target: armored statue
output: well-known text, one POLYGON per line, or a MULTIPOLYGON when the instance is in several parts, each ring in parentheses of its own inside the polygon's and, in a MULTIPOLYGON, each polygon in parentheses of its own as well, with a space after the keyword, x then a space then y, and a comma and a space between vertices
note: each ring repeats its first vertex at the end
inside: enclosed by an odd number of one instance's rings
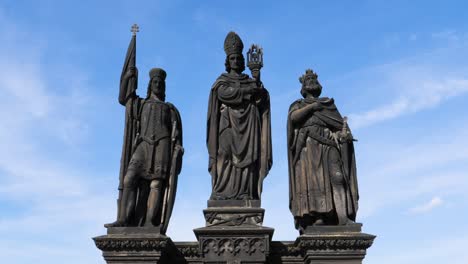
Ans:
POLYGON ((243 72, 245 68, 245 60, 243 54, 243 42, 236 33, 230 32, 225 39, 224 48, 226 55, 225 65, 226 73, 222 73, 216 80, 211 89, 209 100, 207 123, 207 146, 209 154, 209 164, 208 169, 212 177, 212 189, 211 200, 260 200, 263 180, 267 175, 272 165, 272 158, 270 112, 270 103, 269 94, 260 80, 260 69, 262 65, 262 55, 259 56, 260 49, 254 44, 248 54, 252 59, 248 61, 248 65, 252 72, 253 78, 243 72))
POLYGON ((287 131, 290 193, 289 206, 295 220, 296 227, 302 234, 307 226, 318 225, 346 225, 354 223, 358 206, 358 191, 356 173, 356 166, 353 142, 354 140, 348 126, 346 117, 342 117, 335 104, 333 98, 319 97, 322 90, 317 74, 310 69, 299 79, 302 85, 301 93, 303 98, 292 103, 289 109, 287 121, 287 131))
POLYGON ((165 101, 165 86, 166 72, 160 68, 154 68, 150 70, 149 75, 150 79, 147 90, 146 98, 141 98, 136 94, 138 74, 138 70, 135 66, 136 40, 134 33, 128 50, 120 82, 119 103, 126 107, 124 139, 121 162, 117 221, 105 226, 110 227, 133 226, 143 226, 160 228, 160 233, 165 234, 174 203, 178 175, 181 169, 183 152, 182 141, 182 126, 179 112, 175 106, 165 101))

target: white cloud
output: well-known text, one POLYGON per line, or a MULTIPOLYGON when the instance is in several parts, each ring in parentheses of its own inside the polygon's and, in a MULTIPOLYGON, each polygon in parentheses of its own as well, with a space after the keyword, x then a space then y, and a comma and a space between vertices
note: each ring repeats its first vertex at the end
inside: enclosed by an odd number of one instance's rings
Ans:
POLYGON ((364 127, 435 107, 455 97, 464 95, 468 93, 468 68, 465 63, 458 59, 462 56, 468 55, 468 36, 452 31, 438 33, 433 36, 442 40, 438 48, 434 48, 425 53, 417 54, 405 59, 391 63, 376 66, 360 70, 351 74, 352 79, 345 77, 341 82, 356 86, 361 90, 361 86, 368 87, 374 91, 378 104, 372 106, 373 100, 367 100, 366 104, 370 109, 349 115, 351 125, 355 129, 364 127), (355 82, 355 76, 359 76, 364 80, 355 82))
MULTIPOLYGON (((432 131, 433 133, 412 144, 403 144, 399 145, 395 143, 376 146, 372 151, 386 149, 385 153, 380 151, 379 155, 367 156, 367 160, 358 164, 361 196, 360 209, 357 216, 361 219, 365 219, 378 213, 384 212, 384 208, 400 204, 415 203, 415 200, 423 196, 432 195, 455 196, 467 197, 466 190, 468 186, 468 178, 462 166, 468 159, 468 150, 459 146, 468 145, 467 128, 464 126, 459 128, 448 137, 438 131, 432 131)), ((367 154, 359 152, 361 156, 367 154)))
MULTIPOLYGON (((466 175, 466 162, 468 158, 468 149, 461 147, 468 145, 467 125, 453 124, 453 118, 457 118, 458 122, 464 122, 463 114, 454 116, 447 116, 440 126, 428 128, 426 133, 419 134, 410 139, 410 134, 400 143, 397 135, 394 141, 386 143, 371 139, 374 145, 365 148, 372 153, 357 153, 365 157, 358 165, 360 179, 361 201, 358 217, 362 219, 384 212, 384 208, 405 204, 414 204, 424 196, 444 195, 444 203, 450 203, 453 195, 465 197, 468 186, 468 179, 466 175)), ((414 60, 385 65, 370 72, 384 72, 390 76, 383 78, 380 85, 386 89, 392 88, 394 93, 399 94, 396 98, 384 101, 381 105, 361 114, 350 115, 351 128, 361 128, 383 134, 387 138, 392 139, 377 127, 367 127, 374 124, 431 108, 438 107, 452 98, 468 94, 468 76, 463 71, 466 67, 455 62, 451 65, 437 58, 441 56, 449 60, 454 56, 452 52, 445 49, 419 61, 414 60), (438 65, 434 66, 424 60, 432 60, 436 63, 440 62, 442 66, 438 65)), ((465 54, 468 50, 467 46, 460 49, 455 49, 455 53, 465 54)), ((463 109, 459 109, 458 113, 463 113, 463 109)), ((378 83, 370 83, 371 87, 378 83)), ((411 135, 412 128, 408 128, 411 135)), ((453 110, 448 115, 453 115, 453 110)))
MULTIPOLYGON (((355 129, 371 125, 380 122, 396 118, 400 116, 413 113, 437 106, 445 101, 468 92, 468 78, 464 76, 453 76, 442 73, 428 67, 421 67, 417 70, 414 70, 414 66, 406 65, 400 65, 396 71, 388 69, 388 79, 393 80, 392 82, 385 85, 388 87, 398 87, 399 94, 391 101, 363 113, 353 114, 350 115, 350 122, 355 129), (413 72, 408 78, 401 74, 402 71, 408 73, 413 72)), ((378 87, 379 83, 374 85, 378 87)))
MULTIPOLYGON (((60 145, 56 139, 67 140, 66 133, 72 133, 79 134, 85 122, 79 119, 79 115, 74 111, 75 105, 80 104, 81 100, 72 94, 67 94, 63 97, 50 91, 51 83, 47 81, 47 76, 42 69, 43 65, 38 56, 29 56, 29 50, 9 48, 0 50, 0 98, 4 98, 0 107, 0 117, 3 123, 0 129, 0 144, 5 151, 0 152, 0 169, 8 175, 2 177, 8 184, 3 184, 0 188, 1 193, 12 197, 24 192, 30 195, 44 195, 49 196, 62 193, 68 195, 76 194, 81 192, 80 180, 71 173, 59 168, 60 157, 47 157, 42 150, 51 145, 60 145), (48 142, 36 140, 42 134, 51 141, 48 142), (56 164, 50 161, 57 158, 56 164)), ((8 39, 0 38, 3 43, 18 42, 18 38, 8 39)), ((72 136, 68 135, 70 141, 72 136)))
POLYGON ((46 41, 20 28, 3 16, 0 9, 0 41, 3 45, 0 49, 0 97, 3 101, 0 105, 0 118, 2 122, 0 129, 0 145, 3 149, 0 153, 0 206, 6 210, 0 217, 0 234, 2 238, 2 249, 0 253, 6 262, 23 263, 47 263, 55 257, 76 259, 76 263, 83 263, 83 259, 91 259, 79 256, 84 252, 95 260, 100 259, 98 250, 93 248, 91 238, 102 232, 102 224, 111 220, 115 216, 114 189, 99 191, 93 189, 93 182, 102 177, 83 168, 77 168, 62 156, 61 152, 65 152, 82 138, 85 134, 87 126, 84 117, 88 100, 78 91, 86 90, 86 77, 76 68, 65 89, 58 90, 54 89, 57 84, 54 76, 48 69, 59 66, 45 64, 41 58, 44 52, 46 41), (50 148, 58 148, 60 153, 53 153, 50 148), (27 254, 23 253, 25 248, 29 248, 27 254), (24 42, 32 46, 23 46, 24 42))
MULTIPOLYGON (((446 174, 435 174, 427 173, 426 177, 413 179, 407 181, 399 179, 392 179, 393 174, 378 177, 378 180, 370 181, 366 178, 365 184, 361 184, 360 203, 358 217, 361 222, 373 216, 380 214, 385 213, 385 209, 397 205, 405 205, 409 203, 414 203, 415 200, 421 197, 438 193, 448 196, 462 197, 460 199, 467 199, 466 190, 468 187, 468 180, 465 173, 455 172, 449 172, 446 174)), ((361 179, 360 183, 364 183, 361 179)))
POLYGON ((429 212, 437 207, 441 206, 444 202, 440 197, 436 196, 437 197, 433 197, 431 200, 424 204, 414 207, 409 210, 410 213, 417 214, 429 212))

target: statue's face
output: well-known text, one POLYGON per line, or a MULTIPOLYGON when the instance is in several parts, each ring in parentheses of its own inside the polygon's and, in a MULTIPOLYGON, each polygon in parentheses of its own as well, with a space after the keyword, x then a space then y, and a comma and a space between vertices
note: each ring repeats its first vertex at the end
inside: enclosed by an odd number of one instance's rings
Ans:
POLYGON ((242 67, 241 62, 242 64, 242 55, 240 54, 232 54, 228 56, 229 64, 229 65, 231 69, 235 71, 239 71, 242 67))
POLYGON ((165 81, 159 78, 160 77, 154 77, 156 78, 152 78, 151 83, 151 90, 153 94, 159 95, 165 92, 165 81))
POLYGON ((316 78, 307 78, 306 80, 305 78, 303 85, 303 89, 314 96, 314 97, 318 97, 321 93, 322 87, 316 78))

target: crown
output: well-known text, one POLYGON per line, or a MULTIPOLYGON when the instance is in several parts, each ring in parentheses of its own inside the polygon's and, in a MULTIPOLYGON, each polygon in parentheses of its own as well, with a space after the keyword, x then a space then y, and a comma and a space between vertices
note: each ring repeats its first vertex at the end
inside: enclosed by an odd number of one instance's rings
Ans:
POLYGON ((317 74, 312 71, 314 70, 308 69, 307 69, 304 75, 302 75, 299 79, 300 83, 303 84, 303 82, 307 79, 311 79, 309 78, 315 79, 319 78, 317 74))
POLYGON ((167 75, 165 71, 163 69, 159 68, 154 68, 150 70, 149 75, 150 79, 155 78, 153 77, 158 77, 164 81, 167 75))
POLYGON ((224 42, 224 49, 227 56, 231 55, 232 54, 242 54, 243 46, 244 48, 243 43, 239 36, 234 32, 230 31, 227 35, 224 42))

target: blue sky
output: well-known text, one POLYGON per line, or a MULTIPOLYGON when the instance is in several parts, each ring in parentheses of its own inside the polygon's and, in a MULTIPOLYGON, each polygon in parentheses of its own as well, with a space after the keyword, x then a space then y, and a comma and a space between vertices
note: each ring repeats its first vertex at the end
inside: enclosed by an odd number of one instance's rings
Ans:
POLYGON ((274 166, 265 182, 262 205, 266 210, 264 225, 275 228, 274 240, 294 240, 298 234, 289 211, 286 150, 286 115, 289 104, 300 97, 298 77, 309 67, 316 71, 323 86, 323 96, 334 97, 342 114, 349 116, 354 136, 360 140, 356 145, 360 201, 358 220, 364 224, 364 231, 378 236, 364 263, 468 263, 468 225, 468 109, 468 21, 466 17, 467 4, 463 1, 312 1, 238 1, 234 4, 223 1, 37 1, 2 0, 0 4, 0 118, 0 211, 0 256, 8 263, 75 263, 105 263, 90 238, 105 233, 103 224, 115 220, 119 163, 123 132, 124 109, 117 102, 120 74, 133 22, 141 25, 137 43, 137 63, 140 73, 140 94, 144 94, 150 67, 161 67, 167 70, 167 99, 180 109, 184 126, 184 166, 180 175, 177 198, 168 233, 175 241, 195 241, 192 229, 205 225, 202 213, 211 190, 205 143, 206 115, 209 91, 213 82, 224 70, 223 40, 230 30, 236 31, 247 45, 258 42, 264 49, 263 82, 271 94, 274 166))

